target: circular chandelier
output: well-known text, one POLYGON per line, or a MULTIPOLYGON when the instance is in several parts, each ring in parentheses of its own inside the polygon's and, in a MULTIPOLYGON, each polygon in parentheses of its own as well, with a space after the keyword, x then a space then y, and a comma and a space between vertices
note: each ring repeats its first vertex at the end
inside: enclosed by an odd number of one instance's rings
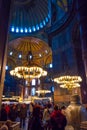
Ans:
POLYGON ((81 82, 82 80, 80 76, 72 76, 66 75, 68 76, 62 76, 58 78, 55 78, 54 81, 60 84, 63 83, 71 82, 72 83, 81 82))
POLYGON ((60 87, 63 88, 72 89, 73 88, 80 87, 80 84, 78 83, 72 83, 68 82, 70 83, 61 84, 60 87))
POLYGON ((11 70, 10 73, 12 76, 17 76, 18 78, 22 78, 26 79, 31 78, 40 78, 42 76, 46 76, 47 75, 47 71, 43 70, 42 68, 37 66, 28 67, 24 66, 26 67, 22 66, 18 66, 20 67, 15 67, 14 70, 11 70))
POLYGON ((60 87, 63 88, 72 89, 73 88, 80 87, 80 85, 81 84, 77 83, 82 81, 82 78, 79 76, 72 76, 66 75, 68 76, 62 76, 58 78, 55 78, 54 81, 58 83, 59 85, 60 83, 60 87))
POLYGON ((48 71, 44 70, 45 65, 47 67, 51 62, 52 64, 52 51, 50 47, 49 48, 48 44, 41 40, 37 38, 33 37, 21 37, 23 38, 19 38, 10 42, 9 45, 9 49, 8 53, 9 53, 8 57, 10 61, 11 61, 13 62, 9 62, 9 66, 12 66, 12 70, 10 72, 11 75, 16 76, 19 78, 29 79, 32 78, 30 79, 36 78, 40 78, 42 76, 46 76, 48 71), (15 62, 15 66, 14 64, 15 62))

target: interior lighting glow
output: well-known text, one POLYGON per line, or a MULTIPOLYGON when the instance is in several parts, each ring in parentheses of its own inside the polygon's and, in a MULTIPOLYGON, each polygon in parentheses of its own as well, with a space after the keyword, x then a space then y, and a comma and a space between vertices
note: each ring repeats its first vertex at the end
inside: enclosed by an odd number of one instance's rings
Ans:
POLYGON ((16 33, 20 32, 19 31, 19 28, 16 28, 16 33))
POLYGON ((53 68, 53 64, 49 64, 51 65, 48 67, 53 68))
POLYGON ((36 29, 39 30, 39 26, 37 25, 36 24, 36 29))
POLYGON ((41 53, 40 55, 39 53, 39 57, 42 57, 41 53))
POLYGON ((14 27, 11 27, 11 31, 14 32, 15 31, 14 27))
POLYGON ((5 69, 8 70, 8 66, 7 65, 5 69))
POLYGON ((44 28, 42 27, 46 26, 47 22, 48 23, 50 16, 51 15, 47 14, 47 18, 46 16, 40 23, 35 23, 35 25, 28 27, 30 28, 25 27, 19 28, 15 25, 16 26, 11 26, 10 30, 12 31, 10 32, 23 33, 30 33, 40 30, 40 28, 44 28))
POLYGON ((29 30, 30 34, 32 32, 30 27, 29 30))
POLYGON ((43 28, 43 25, 44 24, 40 23, 40 28, 43 28))
POLYGON ((51 91, 49 90, 37 90, 36 93, 51 93, 51 91))
POLYGON ((46 55, 48 52, 46 49, 45 51, 46 55))
POLYGON ((34 86, 31 90, 31 95, 34 96, 36 92, 36 90, 34 86))
POLYGON ((18 57, 21 58, 22 58, 22 55, 20 53, 18 57))
POLYGON ((35 33, 36 29, 34 25, 32 28, 35 33))
POLYGON ((21 27, 20 32, 23 33, 23 28, 22 29, 21 27))
POLYGON ((48 18, 46 16, 46 22, 48 22, 48 18))
POLYGON ((82 81, 82 78, 79 76, 71 76, 67 75, 65 76, 61 76, 57 78, 54 79, 54 81, 61 84, 62 83, 73 82, 71 83, 75 82, 73 83, 80 82, 82 81))
POLYGON ((44 27, 46 24, 45 19, 43 22, 44 27))
POLYGON ((80 87, 80 84, 78 83, 67 83, 65 84, 61 84, 60 86, 61 88, 65 88, 70 89, 80 87))
POLYGON ((42 76, 46 76, 47 75, 47 71, 43 70, 42 68, 37 66, 30 67, 18 66, 20 67, 16 67, 15 69, 10 71, 10 74, 14 76, 17 76, 19 78, 25 78, 23 79, 32 78, 40 78, 42 76))
POLYGON ((82 81, 82 78, 79 76, 71 76, 67 75, 65 76, 61 76, 58 78, 54 78, 54 81, 60 84, 60 87, 64 88, 71 89, 78 87, 80 87, 80 84, 77 83, 82 81))
POLYGON ((12 50, 9 54, 10 56, 13 55, 13 54, 12 50))
POLYGON ((28 31, 26 27, 24 31, 25 31, 26 34, 28 31))
POLYGON ((32 79, 32 86, 35 86, 36 84, 36 80, 34 79, 32 79))

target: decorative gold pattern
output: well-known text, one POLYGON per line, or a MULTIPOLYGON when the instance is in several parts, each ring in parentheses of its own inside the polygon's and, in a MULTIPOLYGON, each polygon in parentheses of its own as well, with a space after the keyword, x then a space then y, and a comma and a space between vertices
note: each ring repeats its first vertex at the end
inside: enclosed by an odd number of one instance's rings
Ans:
MULTIPOLYGON (((24 37, 20 38, 13 40, 10 42, 9 43, 9 47, 8 52, 9 54, 12 50, 13 54, 14 55, 9 56, 11 55, 8 54, 8 61, 10 61, 9 59, 14 59, 17 66, 20 66, 20 60, 18 59, 18 55, 21 54, 22 54, 21 65, 24 66, 28 66, 28 62, 26 58, 26 56, 31 49, 31 51, 33 56, 33 60, 31 61, 31 65, 36 65, 42 67, 47 65, 51 63, 52 63, 52 51, 50 47, 49 47, 47 43, 37 38, 31 37, 24 37)), ((12 66, 12 62, 11 61, 11 66, 12 66)))

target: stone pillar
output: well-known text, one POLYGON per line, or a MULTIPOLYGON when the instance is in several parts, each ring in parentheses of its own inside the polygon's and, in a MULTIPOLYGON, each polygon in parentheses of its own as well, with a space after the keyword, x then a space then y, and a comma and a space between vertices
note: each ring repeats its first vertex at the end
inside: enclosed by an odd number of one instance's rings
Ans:
POLYGON ((24 86, 22 84, 21 89, 21 93, 20 98, 21 96, 21 101, 23 101, 24 97, 24 86))
POLYGON ((81 0, 79 3, 79 0, 78 1, 77 5, 78 13, 78 17, 80 25, 80 31, 82 46, 82 53, 85 67, 86 77, 87 75, 87 12, 86 14, 87 10, 87 1, 85 0, 81 0))
POLYGON ((6 0, 8 1, 4 0, 0 0, 0 109, 1 107, 1 103, 3 91, 4 84, 5 70, 6 62, 6 58, 7 44, 7 36, 9 19, 10 10, 11 0, 6 0))
MULTIPOLYGON (((86 77, 87 77, 87 0, 81 0, 79 1, 79 0, 77 0, 78 19, 79 19, 79 24, 80 24, 80 36, 81 36, 81 45, 82 45, 82 57, 83 57, 84 65, 85 66, 85 74, 86 74, 86 77)), ((82 90, 82 92, 84 96, 83 98, 85 100, 87 99, 87 89, 86 88, 87 88, 87 85, 86 86, 84 86, 84 89, 82 90)), ((86 78, 86 82, 87 82, 87 78, 86 78)), ((87 103, 87 101, 85 101, 85 103, 87 103)), ((84 104, 84 101, 83 101, 84 104)))

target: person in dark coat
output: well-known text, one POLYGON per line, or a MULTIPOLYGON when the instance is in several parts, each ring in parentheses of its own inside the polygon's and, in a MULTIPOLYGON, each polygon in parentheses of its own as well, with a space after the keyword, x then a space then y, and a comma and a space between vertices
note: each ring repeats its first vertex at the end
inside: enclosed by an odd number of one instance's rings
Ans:
POLYGON ((21 108, 20 109, 20 127, 24 126, 23 127, 24 129, 25 126, 25 120, 27 116, 27 109, 26 104, 22 104, 21 108))
POLYGON ((15 105, 11 106, 8 116, 11 121, 16 121, 17 115, 17 110, 15 105))
POLYGON ((66 127, 67 122, 66 118, 64 114, 63 115, 59 109, 58 111, 58 106, 54 106, 54 110, 51 115, 51 122, 52 130, 65 130, 65 125, 66 127))
POLYGON ((42 130, 41 124, 40 113, 40 106, 39 105, 35 105, 33 111, 32 118, 28 125, 28 130, 42 130))
POLYGON ((5 109, 5 105, 3 103, 1 107, 1 112, 0 121, 6 121, 7 119, 7 113, 5 109))

